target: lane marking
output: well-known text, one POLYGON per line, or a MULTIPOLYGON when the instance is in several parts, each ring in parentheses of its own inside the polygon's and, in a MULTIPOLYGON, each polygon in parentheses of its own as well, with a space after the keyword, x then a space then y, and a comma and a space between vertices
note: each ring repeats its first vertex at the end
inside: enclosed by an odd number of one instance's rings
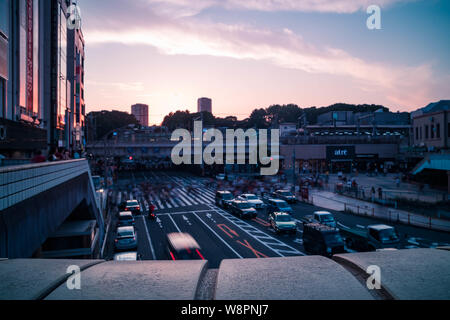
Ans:
POLYGON ((232 229, 228 226, 225 224, 218 224, 217 226, 225 233, 231 238, 233 239, 235 235, 235 237, 239 237, 239 235, 236 231, 232 229), (225 227, 228 230, 227 232, 225 229, 225 227))
POLYGON ((180 234, 181 232, 181 230, 180 229, 170 214, 168 216, 173 223, 176 228, 177 229, 180 234))
POLYGON ((238 243, 247 248, 251 250, 256 257, 259 258, 264 257, 262 258, 267 258, 269 257, 253 248, 247 240, 244 240, 244 243, 239 240, 237 240, 237 244, 238 243))
POLYGON ((144 222, 144 225, 147 236, 147 238, 149 242, 152 254, 153 260, 156 260, 156 256, 154 248, 152 244, 152 241, 149 233, 148 228, 145 217, 143 216, 141 216, 144 222))
POLYGON ((206 223, 201 219, 200 218, 197 214, 193 212, 193 215, 202 223, 220 240, 234 253, 237 254, 235 255, 241 259, 243 259, 243 257, 235 250, 221 237, 206 223))

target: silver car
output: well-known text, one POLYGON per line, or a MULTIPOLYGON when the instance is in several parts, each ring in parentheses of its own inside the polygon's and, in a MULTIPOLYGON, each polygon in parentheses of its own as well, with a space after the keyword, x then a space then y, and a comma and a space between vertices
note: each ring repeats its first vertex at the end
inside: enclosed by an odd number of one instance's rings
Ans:
POLYGON ((134 227, 130 226, 125 226, 127 227, 120 227, 117 229, 117 233, 115 241, 115 247, 117 251, 132 250, 137 249, 137 239, 134 227))

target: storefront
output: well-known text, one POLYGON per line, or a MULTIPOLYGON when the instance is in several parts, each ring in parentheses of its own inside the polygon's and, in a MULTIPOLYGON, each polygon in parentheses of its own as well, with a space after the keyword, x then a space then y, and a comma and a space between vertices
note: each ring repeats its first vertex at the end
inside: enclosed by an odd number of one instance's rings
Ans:
POLYGON ((330 167, 330 173, 336 173, 341 171, 345 173, 351 173, 353 168, 353 163, 355 159, 355 146, 327 146, 326 149, 327 161, 330 167))

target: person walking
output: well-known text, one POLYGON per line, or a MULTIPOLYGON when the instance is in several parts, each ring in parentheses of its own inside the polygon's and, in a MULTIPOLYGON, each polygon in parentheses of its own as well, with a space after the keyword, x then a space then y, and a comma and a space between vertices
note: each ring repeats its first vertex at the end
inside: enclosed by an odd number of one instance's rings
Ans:
POLYGON ((375 198, 375 194, 376 192, 374 187, 372 187, 371 190, 371 201, 374 202, 375 198))

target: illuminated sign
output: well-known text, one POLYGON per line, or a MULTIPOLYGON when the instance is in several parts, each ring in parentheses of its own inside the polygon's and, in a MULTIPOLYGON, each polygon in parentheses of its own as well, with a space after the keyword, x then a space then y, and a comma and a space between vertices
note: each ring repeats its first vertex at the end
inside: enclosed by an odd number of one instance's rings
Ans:
POLYGON ((27 110, 33 112, 33 104, 34 100, 33 89, 33 32, 33 0, 27 0, 26 4, 27 16, 26 30, 27 34, 26 57, 26 104, 27 110))
POLYGON ((355 147, 353 146, 327 146, 327 160, 353 160, 355 157, 355 147))

